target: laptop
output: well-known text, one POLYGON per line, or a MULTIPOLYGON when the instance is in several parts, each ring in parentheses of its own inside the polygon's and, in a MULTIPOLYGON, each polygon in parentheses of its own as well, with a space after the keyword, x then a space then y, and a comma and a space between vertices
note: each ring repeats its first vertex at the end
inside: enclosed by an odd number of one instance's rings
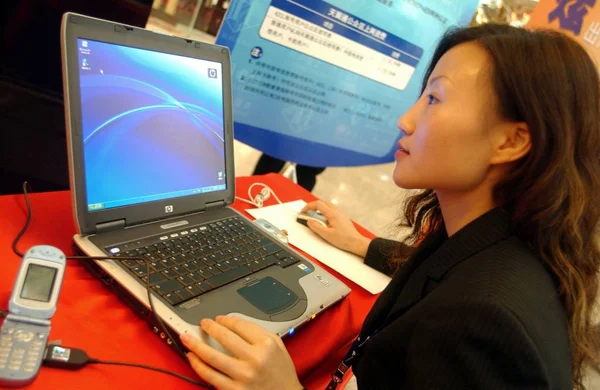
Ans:
MULTIPOLYGON (((191 333, 220 349, 216 343, 199 330, 200 319, 232 314, 255 323, 280 336, 290 335, 299 326, 349 294, 350 289, 330 274, 277 240, 230 207, 235 197, 235 187, 230 54, 226 48, 67 12, 62 18, 61 36, 65 109, 72 201, 78 234, 74 235, 74 246, 88 256, 139 256, 149 261, 89 261, 87 266, 150 323, 155 332, 160 332, 148 308, 146 281, 148 265, 156 315, 176 334, 191 333)), ((179 340, 166 340, 170 344, 179 340)))

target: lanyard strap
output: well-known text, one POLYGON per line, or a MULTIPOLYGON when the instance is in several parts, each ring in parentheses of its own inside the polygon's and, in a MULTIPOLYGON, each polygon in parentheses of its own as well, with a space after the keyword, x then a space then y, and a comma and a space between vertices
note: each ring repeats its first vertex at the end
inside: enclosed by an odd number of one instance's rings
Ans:
POLYGON ((363 341, 359 335, 353 343, 351 347, 333 375, 332 374, 332 378, 327 387, 326 390, 335 390, 340 383, 342 382, 345 375, 352 363, 357 353, 370 338, 372 336, 368 336, 363 341))

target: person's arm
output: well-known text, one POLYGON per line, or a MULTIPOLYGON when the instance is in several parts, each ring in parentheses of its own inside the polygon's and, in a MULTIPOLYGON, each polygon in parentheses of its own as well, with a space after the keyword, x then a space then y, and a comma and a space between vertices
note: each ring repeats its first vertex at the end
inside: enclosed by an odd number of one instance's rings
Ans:
POLYGON ((328 242, 336 247, 364 258, 365 263, 371 267, 390 276, 395 272, 397 266, 389 260, 396 259, 400 261, 408 259, 414 250, 414 248, 400 242, 379 238, 373 239, 363 236, 356 228, 350 218, 345 215, 334 205, 329 202, 319 201, 308 203, 301 211, 313 210, 321 212, 328 219, 328 226, 323 226, 319 223, 311 221, 308 222, 308 227, 328 242))
POLYGON ((240 319, 233 316, 217 316, 216 320, 203 319, 200 323, 201 328, 230 353, 227 354, 215 349, 208 344, 187 333, 181 334, 181 341, 190 352, 186 354, 192 368, 205 381, 220 390, 258 389, 303 390, 296 373, 294 364, 280 337, 269 332, 255 323, 240 319))
MULTIPOLYGON (((407 389, 507 389, 512 388, 545 389, 549 388, 548 374, 545 370, 539 352, 519 320, 507 309, 482 302, 473 302, 446 306, 437 310, 433 310, 416 325, 407 353, 407 389)), ((571 367, 568 355, 564 362, 571 367)))
POLYGON ((307 204, 303 209, 302 212, 309 210, 318 211, 327 219, 328 223, 326 227, 314 221, 308 221, 308 227, 313 231, 335 247, 357 255, 364 258, 368 248, 372 239, 364 236, 358 232, 351 219, 347 216, 338 208, 330 202, 320 201, 315 201, 307 204))
POLYGON ((403 243, 396 241, 380 238, 376 238, 370 242, 366 253, 364 262, 371 267, 389 276, 392 276, 398 267, 399 262, 408 258, 415 249, 403 243))

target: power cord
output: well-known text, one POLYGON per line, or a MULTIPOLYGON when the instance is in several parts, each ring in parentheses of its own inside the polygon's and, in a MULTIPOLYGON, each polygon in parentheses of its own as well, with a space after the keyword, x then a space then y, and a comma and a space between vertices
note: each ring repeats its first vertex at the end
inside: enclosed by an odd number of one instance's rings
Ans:
MULTIPOLYGON (((146 279, 145 284, 147 296, 151 311, 162 332, 170 339, 174 341, 173 344, 177 352, 183 359, 187 361, 187 356, 172 336, 162 320, 156 313, 149 282, 150 280, 150 260, 139 257, 83 256, 66 256, 66 260, 96 260, 100 261, 111 260, 115 261, 138 260, 144 261, 146 265, 146 279)), ((104 361, 94 359, 85 363, 119 365, 128 366, 148 369, 172 375, 193 384, 209 388, 214 388, 210 384, 189 378, 167 370, 135 363, 127 363, 104 361)), ((27 182, 23 182, 23 192, 27 208, 27 219, 23 227, 13 242, 12 248, 15 254, 21 258, 25 255, 18 250, 18 243, 27 230, 31 222, 32 216, 32 211, 28 193, 28 187, 30 192, 32 190, 30 186, 27 182)), ((8 311, 0 310, 0 318, 8 315, 8 311)), ((71 349, 80 351, 86 354, 83 350, 71 349)))

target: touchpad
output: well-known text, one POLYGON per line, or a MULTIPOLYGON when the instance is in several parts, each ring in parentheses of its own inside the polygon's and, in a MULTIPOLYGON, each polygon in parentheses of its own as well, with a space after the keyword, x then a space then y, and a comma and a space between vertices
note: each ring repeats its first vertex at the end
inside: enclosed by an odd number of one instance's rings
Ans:
POLYGON ((285 286, 272 277, 266 277, 257 281, 253 284, 239 289, 238 293, 254 306, 263 312, 269 315, 280 312, 293 305, 297 302, 298 298, 296 294, 285 286))

